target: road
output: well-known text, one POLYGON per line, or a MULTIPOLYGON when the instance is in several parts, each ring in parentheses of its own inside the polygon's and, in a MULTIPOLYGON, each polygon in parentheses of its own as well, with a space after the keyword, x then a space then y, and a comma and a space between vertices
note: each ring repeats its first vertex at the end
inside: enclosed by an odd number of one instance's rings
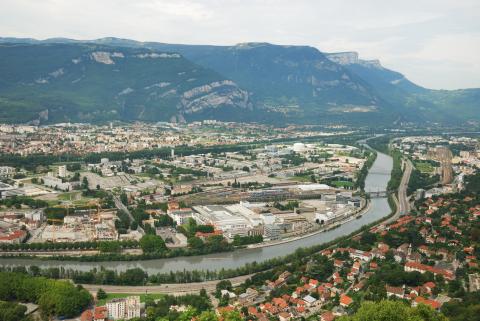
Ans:
MULTIPOLYGON (((130 218, 131 221, 135 221, 134 217, 133 216, 127 207, 123 204, 118 196, 112 194, 115 205, 117 208, 118 209, 123 211, 127 213, 130 218)), ((139 224, 137 229, 138 233, 139 231, 143 236, 145 233, 143 229, 139 224)), ((138 221, 137 223, 139 223, 138 221)))
MULTIPOLYGON (((213 280, 215 281, 210 281, 191 283, 169 284, 139 286, 128 286, 106 285, 97 285, 87 284, 81 285, 91 293, 96 293, 100 287, 108 293, 144 294, 147 293, 159 293, 175 295, 180 295, 193 293, 197 294, 201 289, 205 289, 208 292, 213 292, 216 288, 216 284, 221 280, 213 280)), ((249 275, 240 276, 229 279, 233 286, 238 286, 254 274, 249 275)))
POLYGON ((407 159, 405 162, 405 168, 400 185, 398 191, 398 210, 400 217, 401 215, 405 215, 408 213, 410 209, 410 205, 408 200, 407 193, 408 185, 413 168, 411 161, 407 159))

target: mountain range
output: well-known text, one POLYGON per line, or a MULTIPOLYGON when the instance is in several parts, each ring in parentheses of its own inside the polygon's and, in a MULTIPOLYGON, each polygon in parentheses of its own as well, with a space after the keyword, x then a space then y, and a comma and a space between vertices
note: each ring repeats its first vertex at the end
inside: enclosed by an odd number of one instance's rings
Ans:
POLYGON ((479 105, 480 89, 448 90, 431 90, 414 84, 398 72, 385 68, 376 60, 361 60, 356 52, 325 53, 308 46, 287 46, 264 43, 245 43, 232 46, 182 45, 109 38, 86 41, 58 38, 43 40, 12 38, 0 38, 0 122, 41 123, 53 123, 69 121, 98 122, 114 120, 173 121, 212 119, 231 121, 252 121, 283 124, 288 123, 320 124, 325 123, 340 123, 372 125, 388 125, 401 122, 457 124, 480 121, 479 105))

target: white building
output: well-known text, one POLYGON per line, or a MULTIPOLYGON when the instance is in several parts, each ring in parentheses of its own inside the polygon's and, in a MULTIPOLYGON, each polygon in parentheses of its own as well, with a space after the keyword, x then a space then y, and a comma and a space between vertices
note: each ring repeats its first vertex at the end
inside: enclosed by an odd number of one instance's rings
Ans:
POLYGON ((4 178, 11 177, 15 174, 15 169, 14 167, 6 166, 0 166, 0 177, 4 178))
POLYGON ((230 211, 225 206, 217 205, 208 205, 204 206, 195 206, 194 209, 193 217, 199 224, 212 225, 217 229, 222 231, 225 236, 232 239, 236 235, 244 236, 248 235, 248 231, 253 227, 250 221, 243 217, 236 215, 230 211))
POLYGON ((55 177, 51 175, 48 175, 43 177, 43 181, 45 186, 46 186, 64 191, 68 191, 72 190, 72 186, 71 183, 67 182, 64 183, 60 178, 55 177))
POLYGON ((140 296, 130 296, 126 298, 120 298, 112 300, 106 304, 109 319, 118 320, 120 319, 125 320, 129 320, 133 318, 140 318, 140 296))
POLYGON ((188 219, 192 217, 193 212, 192 210, 188 208, 189 209, 179 209, 171 211, 168 211, 168 215, 178 224, 176 225, 182 225, 186 223, 187 223, 188 219))
POLYGON ((66 165, 62 165, 58 167, 58 176, 62 178, 65 178, 67 175, 67 170, 66 165))

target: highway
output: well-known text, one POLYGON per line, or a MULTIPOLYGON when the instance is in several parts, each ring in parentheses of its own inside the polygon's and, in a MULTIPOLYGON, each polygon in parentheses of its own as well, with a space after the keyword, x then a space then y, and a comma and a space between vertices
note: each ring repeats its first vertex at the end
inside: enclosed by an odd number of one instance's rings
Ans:
POLYGON ((410 206, 407 195, 407 191, 408 185, 413 168, 413 165, 410 160, 407 159, 404 163, 405 164, 405 168, 400 185, 398 191, 398 212, 400 216, 402 215, 406 215, 409 211, 410 210, 410 206))

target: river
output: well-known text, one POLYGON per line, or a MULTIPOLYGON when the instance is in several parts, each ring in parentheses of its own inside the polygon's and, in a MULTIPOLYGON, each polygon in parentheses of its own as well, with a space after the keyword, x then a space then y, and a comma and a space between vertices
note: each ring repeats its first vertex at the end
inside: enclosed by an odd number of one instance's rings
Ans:
MULTIPOLYGON (((324 243, 341 236, 350 234, 362 226, 373 222, 388 215, 391 211, 386 198, 376 198, 371 200, 371 207, 361 218, 352 220, 335 229, 285 243, 261 248, 235 250, 237 251, 199 256, 140 261, 118 262, 86 262, 13 258, 9 259, 0 259, 0 265, 7 266, 25 266, 36 265, 43 268, 54 267, 62 267, 66 269, 70 269, 87 271, 96 268, 104 267, 111 270, 122 271, 133 268, 141 268, 150 274, 159 272, 163 273, 187 270, 215 270, 236 268, 255 261, 259 262, 279 256, 283 256, 293 252, 300 247, 307 247, 324 243)), ((365 182, 365 190, 374 192, 386 190, 393 164, 392 157, 378 152, 377 158, 370 170, 365 182)))

